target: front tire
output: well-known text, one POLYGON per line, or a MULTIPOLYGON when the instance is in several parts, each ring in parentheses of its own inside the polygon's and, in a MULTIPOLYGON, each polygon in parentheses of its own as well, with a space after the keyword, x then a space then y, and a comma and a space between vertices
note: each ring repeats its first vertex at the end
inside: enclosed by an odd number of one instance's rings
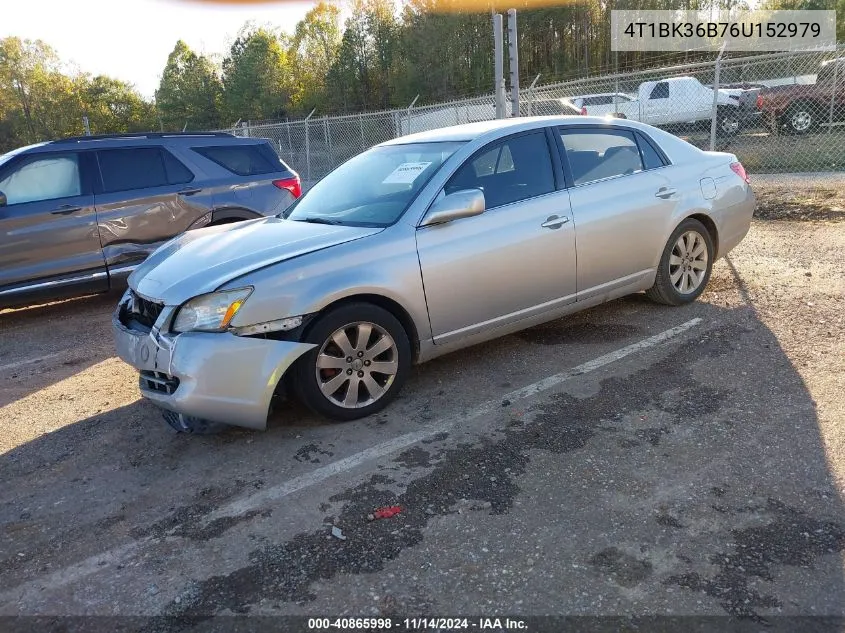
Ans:
POLYGON ((679 224, 669 239, 662 253, 654 284, 646 293, 649 298, 658 303, 675 306, 690 303, 700 296, 708 283, 712 268, 714 249, 713 241, 708 231, 700 221, 689 218, 679 224))
POLYGON ((292 389, 299 400, 314 412, 337 421, 348 421, 368 416, 381 410, 398 394, 410 371, 411 363, 411 345, 403 326, 391 313, 375 305, 364 303, 355 303, 338 307, 319 318, 305 334, 303 341, 317 346, 301 357, 292 368, 292 389))

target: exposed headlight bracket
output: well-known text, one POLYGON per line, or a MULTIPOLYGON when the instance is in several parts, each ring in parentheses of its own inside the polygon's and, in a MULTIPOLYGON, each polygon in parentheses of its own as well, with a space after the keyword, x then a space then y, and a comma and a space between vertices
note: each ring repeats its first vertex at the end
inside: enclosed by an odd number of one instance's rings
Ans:
POLYGON ((281 331, 289 331, 297 328, 303 323, 305 316, 296 316, 235 328, 231 329, 232 333, 241 336, 251 336, 255 335, 281 331))

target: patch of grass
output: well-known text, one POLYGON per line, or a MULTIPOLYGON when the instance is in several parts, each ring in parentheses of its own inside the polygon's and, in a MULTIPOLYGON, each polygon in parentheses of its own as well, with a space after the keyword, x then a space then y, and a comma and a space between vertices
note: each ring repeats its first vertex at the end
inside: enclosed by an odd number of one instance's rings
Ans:
POLYGON ((775 186, 755 187, 754 189, 758 199, 758 203, 754 213, 754 218, 761 220, 822 221, 845 221, 845 194, 829 188, 803 188, 775 186))

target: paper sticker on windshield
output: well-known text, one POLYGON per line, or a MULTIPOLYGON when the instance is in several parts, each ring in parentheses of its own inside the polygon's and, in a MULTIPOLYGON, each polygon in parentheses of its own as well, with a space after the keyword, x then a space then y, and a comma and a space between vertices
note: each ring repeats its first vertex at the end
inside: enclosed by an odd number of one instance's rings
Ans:
POLYGON ((383 184, 411 184, 432 162, 409 162, 401 164, 382 181, 383 184))

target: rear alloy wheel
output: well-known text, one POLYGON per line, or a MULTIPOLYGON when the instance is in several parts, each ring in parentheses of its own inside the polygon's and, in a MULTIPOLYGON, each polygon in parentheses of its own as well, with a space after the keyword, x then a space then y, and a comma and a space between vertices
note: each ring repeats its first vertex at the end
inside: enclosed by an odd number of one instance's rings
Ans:
POLYGON ((812 130, 817 124, 816 118, 809 104, 795 104, 789 111, 786 116, 786 123, 789 131, 798 134, 803 134, 812 130))
POLYGON ((305 336, 306 340, 318 346, 304 355, 293 368, 293 381, 294 391, 302 402, 315 412, 333 419, 345 421, 364 417, 382 409, 395 397, 410 370, 411 358, 410 345, 407 335, 398 320, 386 310, 370 304, 352 304, 336 309, 319 319, 305 336))
POLYGON ((654 285, 645 293, 654 301, 668 305, 680 305, 694 301, 704 290, 710 276, 714 254, 713 241, 707 229, 696 219, 687 219, 678 226, 668 241, 661 258, 654 285))
POLYGON ((740 122, 738 116, 734 113, 724 112, 719 115, 718 124, 719 130, 722 136, 732 136, 738 133, 740 128, 740 122))

